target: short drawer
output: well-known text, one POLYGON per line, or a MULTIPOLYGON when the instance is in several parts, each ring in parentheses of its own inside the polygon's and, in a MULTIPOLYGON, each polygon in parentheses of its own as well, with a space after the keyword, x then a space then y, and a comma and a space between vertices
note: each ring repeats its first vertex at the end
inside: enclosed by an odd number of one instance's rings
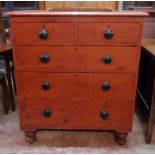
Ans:
POLYGON ((19 44, 38 45, 42 45, 59 44, 70 44, 74 43, 74 38, 75 40, 74 33, 74 23, 18 23, 13 25, 13 34, 14 42, 15 44, 19 44))
POLYGON ((113 100, 109 99, 108 101, 104 99, 101 101, 97 99, 90 99, 90 100, 83 98, 78 98, 73 100, 72 98, 59 98, 52 100, 45 98, 41 99, 23 100, 20 101, 20 124, 22 129, 28 127, 32 127, 36 129, 72 129, 76 129, 103 130, 101 129, 108 130, 114 130, 118 128, 131 128, 132 120, 131 118, 133 114, 132 112, 133 106, 133 100, 127 99, 123 100, 121 99, 117 100, 113 100))
POLYGON ((142 26, 140 24, 136 23, 79 23, 78 26, 78 42, 81 44, 95 44, 120 45, 127 45, 131 44, 132 45, 136 45, 140 43, 141 34, 141 30, 142 26))
POLYGON ((115 74, 93 73, 44 73, 34 72, 36 73, 28 72, 18 72, 18 74, 16 74, 17 80, 17 85, 18 95, 23 98, 33 98, 44 97, 53 99, 54 98, 84 98, 93 99, 98 98, 101 100, 107 98, 107 99, 116 98, 133 98, 135 94, 135 79, 136 75, 132 74, 115 74))
POLYGON ((24 71, 39 71, 62 72, 105 72, 128 73, 135 73, 137 70, 138 65, 139 61, 139 52, 140 54, 139 48, 135 47, 109 47, 91 46, 93 47, 85 46, 16 46, 15 50, 16 66, 17 70, 24 71))

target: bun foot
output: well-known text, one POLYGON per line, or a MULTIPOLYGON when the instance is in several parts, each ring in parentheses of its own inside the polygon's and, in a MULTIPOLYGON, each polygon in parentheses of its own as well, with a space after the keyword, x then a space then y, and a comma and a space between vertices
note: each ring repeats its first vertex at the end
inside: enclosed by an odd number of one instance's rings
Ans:
POLYGON ((116 133, 116 135, 115 139, 116 143, 120 144, 118 145, 122 145, 126 144, 127 140, 127 137, 128 133, 116 133))
POLYGON ((26 142, 30 143, 34 143, 37 139, 36 134, 36 132, 31 132, 33 131, 29 132, 31 131, 26 131, 25 134, 25 138, 26 142))

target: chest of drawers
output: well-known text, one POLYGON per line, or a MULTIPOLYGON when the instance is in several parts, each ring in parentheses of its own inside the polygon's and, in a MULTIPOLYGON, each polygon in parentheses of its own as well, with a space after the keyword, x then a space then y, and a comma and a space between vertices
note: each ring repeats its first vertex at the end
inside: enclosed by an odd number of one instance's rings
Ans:
POLYGON ((17 90, 17 95, 19 107, 20 125, 21 129, 25 131, 26 139, 29 142, 34 142, 36 139, 36 130, 41 129, 90 130, 109 130, 115 131, 117 143, 122 144, 126 143, 127 134, 131 131, 132 126, 135 101, 137 78, 140 50, 140 46, 143 24, 143 17, 147 15, 146 13, 134 12, 124 12, 120 13, 106 12, 45 12, 37 11, 35 12, 29 11, 19 12, 11 12, 7 14, 11 17, 12 39, 14 54, 15 74, 17 90))

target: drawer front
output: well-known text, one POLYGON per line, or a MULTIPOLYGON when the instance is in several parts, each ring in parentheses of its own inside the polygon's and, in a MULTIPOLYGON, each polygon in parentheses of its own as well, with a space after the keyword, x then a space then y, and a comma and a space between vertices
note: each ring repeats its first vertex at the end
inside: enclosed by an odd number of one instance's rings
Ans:
POLYGON ((18 96, 22 97, 23 98, 30 98, 45 97, 53 99, 54 98, 60 98, 58 97, 67 98, 92 98, 90 99, 98 98, 102 100, 102 99, 107 98, 107 99, 114 98, 133 98, 135 93, 135 75, 133 74, 119 74, 89 73, 42 73, 22 72, 18 72, 17 79, 18 92, 18 96))
POLYGON ((114 130, 118 128, 124 127, 127 128, 131 128, 132 118, 131 120, 133 105, 133 100, 110 100, 110 98, 107 102, 104 98, 102 102, 96 98, 95 100, 90 99, 90 100, 83 98, 78 99, 60 98, 58 96, 58 98, 54 100, 50 100, 45 98, 41 99, 25 100, 21 100, 20 104, 21 104, 20 108, 21 128, 28 127, 38 128, 42 128, 65 129, 94 129, 98 130, 102 129, 106 130, 114 130))
POLYGON ((136 47, 105 47, 95 46, 91 47, 87 46, 84 47, 80 46, 17 46, 15 50, 15 55, 17 62, 16 61, 16 66, 17 70, 34 71, 40 71, 63 72, 110 72, 135 73, 137 70, 139 59, 139 49, 136 47))
POLYGON ((99 44, 116 45, 131 44, 136 45, 140 43, 141 33, 141 25, 137 23, 79 23, 78 26, 78 42, 82 44, 99 44))
POLYGON ((74 24, 72 23, 18 23, 13 25, 13 29, 14 43, 17 44, 21 44, 38 45, 63 44, 67 44, 74 43, 74 24))

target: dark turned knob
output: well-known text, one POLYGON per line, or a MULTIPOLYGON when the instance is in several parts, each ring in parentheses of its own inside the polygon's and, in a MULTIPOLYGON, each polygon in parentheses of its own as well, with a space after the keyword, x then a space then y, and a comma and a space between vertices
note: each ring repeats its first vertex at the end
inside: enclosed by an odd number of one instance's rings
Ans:
POLYGON ((103 60, 105 64, 110 64, 112 61, 112 57, 110 56, 104 56, 103 60))
POLYGON ((109 29, 104 32, 104 37, 107 39, 111 39, 113 37, 113 33, 112 30, 109 29))
POLYGON ((102 90, 107 91, 110 89, 110 84, 108 82, 104 82, 102 86, 102 90))
POLYGON ((45 109, 43 112, 43 116, 47 118, 48 118, 52 115, 52 111, 49 109, 45 109))
POLYGON ((40 56, 40 61, 43 63, 47 63, 49 60, 49 56, 46 54, 44 54, 40 56))
POLYGON ((48 32, 46 30, 42 29, 39 33, 39 37, 42 39, 47 39, 48 35, 48 32))
POLYGON ((107 111, 102 111, 101 113, 100 111, 100 116, 103 120, 107 120, 108 119, 108 115, 109 115, 107 111))
POLYGON ((49 82, 45 82, 41 84, 42 89, 47 90, 50 88, 50 83, 49 82))

